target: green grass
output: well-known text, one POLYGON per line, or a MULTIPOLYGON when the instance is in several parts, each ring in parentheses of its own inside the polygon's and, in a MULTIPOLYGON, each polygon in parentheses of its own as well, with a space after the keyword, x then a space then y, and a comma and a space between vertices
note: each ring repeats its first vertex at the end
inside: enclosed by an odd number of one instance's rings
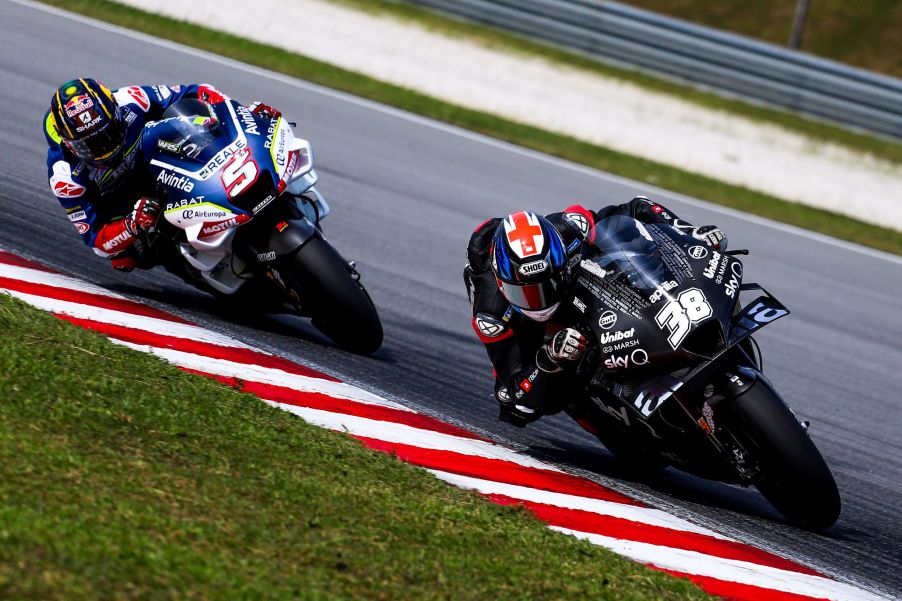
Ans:
POLYGON ((183 372, 150 355, 129 350, 0 294, 0 517, 0 599, 352 599, 706 599, 693 585, 628 561, 601 548, 549 530, 520 508, 497 506, 387 455, 370 451, 351 438, 319 428, 211 380, 183 372))
MULTIPOLYGON (((902 30, 902 4, 897 0, 811 0, 801 49, 823 57, 898 77, 902 76, 902 45, 898 39, 902 30)), ((626 3, 700 24, 727 30, 780 45, 787 44, 794 17, 796 0, 756 0, 752 2, 713 2, 709 0, 630 0, 626 3)))
MULTIPOLYGON (((897 254, 902 254, 902 232, 875 226, 847 217, 783 200, 685 171, 481 112, 467 109, 277 48, 128 7, 106 0, 43 0, 48 3, 146 33, 209 51, 368 98, 517 144, 647 183, 897 254)), ((889 145, 897 150, 896 159, 902 161, 902 145, 889 145)), ((496 40, 509 37, 498 34, 496 40)), ((624 199, 609 199, 618 203, 624 199)))

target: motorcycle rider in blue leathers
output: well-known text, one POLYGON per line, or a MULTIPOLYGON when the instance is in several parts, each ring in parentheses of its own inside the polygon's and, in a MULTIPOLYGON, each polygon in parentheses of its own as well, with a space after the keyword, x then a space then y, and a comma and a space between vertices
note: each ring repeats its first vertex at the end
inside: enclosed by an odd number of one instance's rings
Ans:
POLYGON ((572 309, 566 298, 572 269, 580 259, 582 245, 597 222, 615 215, 629 216, 641 222, 669 224, 717 249, 726 249, 727 240, 717 226, 694 227, 661 205, 643 197, 636 197, 629 202, 592 211, 576 204, 547 217, 524 211, 486 221, 473 232, 468 247, 464 278, 472 311, 472 326, 486 350, 495 375, 495 397, 499 404, 499 419, 521 428, 544 415, 556 413, 583 392, 573 375, 573 369, 587 350, 588 340, 576 329, 569 327, 573 322, 569 313, 572 309))
MULTIPOLYGON (((49 184, 54 194, 85 243, 100 256, 109 258, 114 268, 128 272, 138 266, 142 253, 141 234, 154 229, 162 208, 156 199, 154 186, 141 159, 140 141, 144 124, 161 119, 165 109, 182 98, 197 98, 215 104, 228 98, 208 84, 132 86, 111 90, 98 81, 88 78, 78 78, 63 84, 54 94, 44 120, 44 133, 49 146, 47 160, 49 184)), ((248 107, 255 113, 278 117, 280 112, 259 102, 248 107)))

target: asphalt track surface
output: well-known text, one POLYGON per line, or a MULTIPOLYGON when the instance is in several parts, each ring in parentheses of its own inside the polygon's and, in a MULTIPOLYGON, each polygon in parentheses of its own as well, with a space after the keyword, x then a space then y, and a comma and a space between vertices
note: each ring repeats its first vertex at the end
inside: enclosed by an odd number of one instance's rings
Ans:
POLYGON ((893 597, 902 597, 902 398, 902 260, 757 219, 513 147, 322 88, 174 46, 160 43, 6 0, 0 6, 0 218, 0 246, 159 307, 262 348, 311 365, 380 394, 484 434, 736 538, 806 563, 828 574, 893 597), (575 201, 594 207, 623 201, 645 192, 695 224, 717 223, 729 234, 731 247, 752 249, 745 261, 746 282, 758 281, 790 307, 794 313, 759 333, 767 374, 801 418, 812 420, 811 434, 837 478, 844 506, 838 523, 819 536, 787 526, 756 491, 709 482, 670 469, 652 481, 638 481, 622 471, 602 447, 565 416, 548 417, 522 431, 497 422, 488 361, 469 324, 469 312, 461 276, 466 241, 472 229, 486 218, 523 208, 549 213, 575 201), (372 358, 357 357, 335 348, 301 319, 227 315, 210 299, 160 270, 121 275, 83 246, 47 187, 41 120, 55 86, 80 74, 96 77, 114 87, 138 83, 211 82, 239 101, 265 100, 299 123, 298 133, 312 141, 321 178, 319 187, 334 208, 324 227, 331 241, 345 256, 356 260, 387 329, 385 346, 372 358))

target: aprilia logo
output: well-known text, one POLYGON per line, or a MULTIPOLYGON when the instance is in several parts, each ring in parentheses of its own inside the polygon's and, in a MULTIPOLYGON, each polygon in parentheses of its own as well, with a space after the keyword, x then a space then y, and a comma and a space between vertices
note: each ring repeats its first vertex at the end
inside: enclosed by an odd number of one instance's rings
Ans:
POLYGON ((676 281, 669 281, 661 284, 657 287, 655 291, 650 295, 649 300, 652 304, 656 302, 668 291, 673 289, 678 285, 676 281))

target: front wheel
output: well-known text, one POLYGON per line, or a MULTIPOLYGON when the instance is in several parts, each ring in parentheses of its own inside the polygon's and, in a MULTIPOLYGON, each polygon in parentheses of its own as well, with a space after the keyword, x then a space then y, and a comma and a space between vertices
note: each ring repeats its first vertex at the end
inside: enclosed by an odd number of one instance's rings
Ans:
POLYGON ((326 240, 315 235, 293 254, 282 259, 281 272, 286 284, 298 292, 313 318, 313 322, 316 327, 339 345, 355 353, 372 354, 381 346, 383 339, 383 329, 376 309, 367 292, 354 276, 353 269, 326 240))
POLYGON ((770 503, 793 523, 808 530, 820 531, 835 523, 841 511, 840 496, 832 474, 821 454, 795 416, 777 394, 761 379, 738 398, 727 401, 719 413, 727 423, 729 430, 761 468, 754 484, 770 503))

